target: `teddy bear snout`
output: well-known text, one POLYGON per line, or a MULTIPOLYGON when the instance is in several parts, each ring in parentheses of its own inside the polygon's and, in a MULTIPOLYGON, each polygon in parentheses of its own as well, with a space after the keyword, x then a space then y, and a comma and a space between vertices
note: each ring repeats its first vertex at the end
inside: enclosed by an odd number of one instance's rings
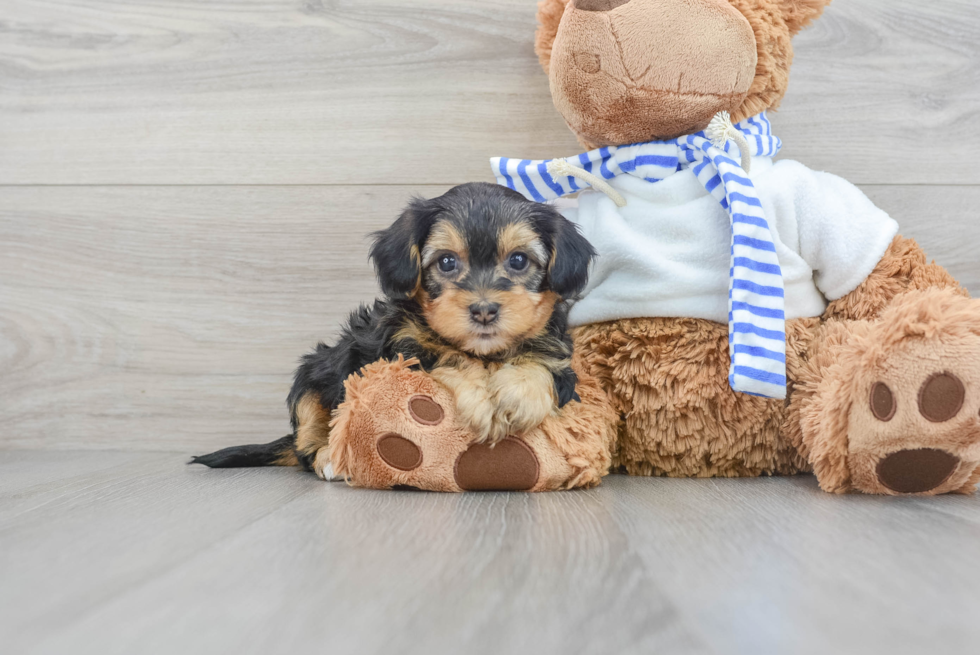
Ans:
POLYGON ((565 11, 552 48, 550 69, 551 85, 556 106, 583 141, 596 145, 619 145, 674 137, 703 129, 718 111, 735 112, 745 99, 756 74, 757 54, 755 35, 747 19, 725 0, 574 0, 565 11))

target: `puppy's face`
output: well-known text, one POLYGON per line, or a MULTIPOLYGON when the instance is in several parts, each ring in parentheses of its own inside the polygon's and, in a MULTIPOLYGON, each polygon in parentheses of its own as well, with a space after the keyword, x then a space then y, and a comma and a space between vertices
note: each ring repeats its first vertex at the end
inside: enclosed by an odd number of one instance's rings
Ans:
POLYGON ((558 296, 544 284, 550 256, 541 238, 527 221, 470 215, 447 215, 437 220, 422 250, 422 288, 417 296, 430 327, 446 339, 460 348, 478 355, 484 355, 507 349, 521 339, 540 333, 550 317, 558 296))
POLYGON ((551 207, 528 201, 517 193, 498 185, 476 183, 457 186, 438 199, 414 201, 393 226, 379 235, 372 252, 383 288, 388 295, 413 297, 419 302, 429 327, 458 348, 477 355, 498 353, 544 331, 557 300, 574 296, 584 288, 594 251, 573 225, 551 207))

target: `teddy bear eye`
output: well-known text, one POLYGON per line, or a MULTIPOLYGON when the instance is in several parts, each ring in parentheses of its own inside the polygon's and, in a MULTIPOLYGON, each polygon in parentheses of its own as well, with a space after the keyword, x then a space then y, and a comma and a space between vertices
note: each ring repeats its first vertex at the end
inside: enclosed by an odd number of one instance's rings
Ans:
POLYGON ((599 72, 601 68, 600 58, 599 55, 590 52, 580 51, 576 51, 572 55, 574 65, 585 73, 594 74, 599 72))
POLYGON ((443 255, 438 258, 437 263, 439 270, 444 273, 449 273, 457 269, 457 260, 455 254, 448 253, 443 255))

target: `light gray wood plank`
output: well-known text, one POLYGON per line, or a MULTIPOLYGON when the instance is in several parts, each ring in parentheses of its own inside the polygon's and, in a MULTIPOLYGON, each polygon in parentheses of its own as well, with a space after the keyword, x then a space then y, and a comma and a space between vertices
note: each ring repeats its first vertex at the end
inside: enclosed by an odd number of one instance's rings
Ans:
MULTIPOLYGON (((22 448, 121 448, 194 452, 238 443, 268 441, 289 431, 284 400, 298 358, 318 340, 331 340, 349 311, 378 293, 367 258, 368 233, 390 223, 413 192, 435 196, 446 187, 358 187, 29 187, 0 189, 0 409, 0 444, 22 448)), ((980 187, 865 187, 870 196, 897 217, 905 234, 919 239, 929 255, 948 267, 973 293, 980 293, 980 263, 973 250, 980 237, 975 207, 980 206, 980 187)))
POLYGON ((349 312, 378 293, 367 257, 368 233, 391 223, 414 192, 436 195, 445 187, 297 187, 199 188, 143 187, 139 188, 8 188, 0 190, 0 371, 0 443, 23 446, 41 441, 54 446, 183 450, 188 452, 245 441, 267 441, 289 431, 284 401, 297 360, 320 339, 332 339, 349 312))
MULTIPOLYGON (((0 608, 0 638, 5 652, 25 653, 44 637, 81 620, 93 609, 146 582, 267 515, 292 500, 317 489, 317 478, 289 469, 274 469, 222 471, 210 476, 186 466, 180 455, 73 452, 75 475, 65 480, 44 480, 53 454, 36 452, 18 457, 17 467, 37 475, 39 482, 11 497, 4 497, 0 514, 0 608)), ((97 652, 97 648, 78 641, 67 650, 97 652)), ((63 454, 55 453, 53 459, 64 462, 63 454)))
POLYGON ((100 471, 140 462, 149 458, 157 457, 158 453, 111 451, 103 451, 81 455, 74 451, 48 451, 44 456, 33 450, 5 450, 0 450, 0 519, 18 509, 14 504, 33 496, 36 487, 47 491, 60 485, 69 485, 79 476, 90 476, 100 471), (83 457, 83 465, 79 466, 79 457, 83 457))
MULTIPOLYGON (((281 653, 320 650, 366 653, 604 652, 863 653, 970 652, 980 635, 976 545, 980 532, 980 497, 948 496, 920 500, 821 493, 811 477, 729 480, 692 480, 608 477, 597 490, 532 495, 479 493, 457 495, 357 490, 288 469, 217 471, 184 466, 181 457, 145 454, 107 469, 101 453, 78 452, 73 491, 42 483, 30 493, 55 499, 14 517, 0 518, 0 639, 17 653, 281 653)), ((18 453, 17 467, 37 471, 49 464, 51 452, 18 453)))
POLYGON ((980 497, 891 498, 859 495, 835 496, 820 492, 811 476, 784 479, 688 480, 609 478, 597 492, 660 584, 717 652, 797 654, 971 652, 980 638, 977 549, 980 532, 980 497))
MULTIPOLYGON (((117 0, 7 0, 0 35, 0 184, 261 183, 389 184, 451 183, 489 179, 488 156, 540 157, 574 154, 579 148, 550 102, 547 81, 532 52, 535 4, 530 0, 369 0, 295 3, 287 0, 206 0, 176 5, 155 0, 124 2, 117 0)), ((851 0, 835 2, 817 24, 797 37, 795 66, 787 99, 773 121, 789 156, 864 184, 905 183, 968 184, 980 182, 980 173, 969 163, 980 146, 980 133, 971 126, 980 98, 980 7, 972 0, 851 0)))
POLYGON ((795 57, 788 90, 780 110, 774 114, 774 130, 783 140, 783 156, 799 160, 813 169, 830 171, 859 184, 975 184, 980 182, 980 170, 966 163, 980 146, 980 134, 970 128, 980 102, 980 5, 973 0, 943 0, 925 3, 914 0, 836 0, 825 11, 824 16, 794 39, 795 57))
POLYGON ((916 240, 929 258, 946 267, 973 296, 980 296, 980 257, 976 254, 980 242, 980 186, 964 187, 928 187, 913 185, 864 185, 860 188, 871 200, 897 220, 902 234, 916 240))
POLYGON ((10 631, 5 642, 24 653, 281 653, 318 651, 367 653, 636 652, 697 653, 709 651, 659 590, 594 493, 449 495, 356 490, 291 470, 216 471, 186 467, 174 457, 135 469, 116 469, 116 479, 93 479, 85 497, 59 506, 41 508, 0 529, 6 547, 0 559, 4 582, 0 595, 0 623, 10 631))
POLYGON ((14 0, 0 47, 6 92, 0 99, 0 183, 426 183, 488 178, 488 147, 546 149, 575 144, 551 106, 546 77, 537 66, 532 49, 535 3, 527 0, 369 0, 297 3, 286 0, 214 0, 178 6, 153 1, 133 4, 110 0, 60 1, 42 5, 14 0))

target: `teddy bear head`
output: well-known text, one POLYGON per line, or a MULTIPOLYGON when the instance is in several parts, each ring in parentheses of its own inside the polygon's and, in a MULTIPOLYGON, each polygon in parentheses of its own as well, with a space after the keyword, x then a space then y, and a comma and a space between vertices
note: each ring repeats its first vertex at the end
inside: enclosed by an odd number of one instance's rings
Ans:
POLYGON ((554 104, 583 145, 590 148, 669 139, 703 130, 717 112, 728 111, 735 122, 777 106, 786 90, 792 57, 791 37, 819 15, 831 0, 541 0, 538 12, 539 26, 534 47, 549 78, 554 104))

